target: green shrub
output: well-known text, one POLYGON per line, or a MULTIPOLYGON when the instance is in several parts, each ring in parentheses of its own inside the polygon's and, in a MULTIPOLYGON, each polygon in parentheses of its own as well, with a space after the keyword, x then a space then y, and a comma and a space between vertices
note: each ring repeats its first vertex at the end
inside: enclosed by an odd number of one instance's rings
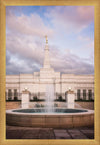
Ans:
POLYGON ((56 98, 54 101, 65 102, 66 100, 61 97, 63 96, 59 96, 57 100, 56 98))
POLYGON ((21 100, 6 100, 6 102, 21 102, 21 100))
POLYGON ((92 100, 85 100, 81 99, 79 100, 75 100, 75 102, 94 102, 93 98, 92 100))
POLYGON ((63 100, 61 95, 60 97, 59 95, 58 100, 61 101, 63 100))
POLYGON ((46 100, 43 99, 36 99, 38 100, 34 99, 36 100, 30 100, 30 102, 41 102, 46 100))
POLYGON ((14 101, 17 101, 19 99, 16 97, 14 97, 14 101))
POLYGON ((40 104, 35 104, 36 109, 37 108, 41 107, 40 104))
POLYGON ((9 102, 11 100, 13 99, 10 97, 8 97, 9 102))
POLYGON ((34 96, 33 99, 35 101, 39 100, 38 99, 37 96, 34 96))

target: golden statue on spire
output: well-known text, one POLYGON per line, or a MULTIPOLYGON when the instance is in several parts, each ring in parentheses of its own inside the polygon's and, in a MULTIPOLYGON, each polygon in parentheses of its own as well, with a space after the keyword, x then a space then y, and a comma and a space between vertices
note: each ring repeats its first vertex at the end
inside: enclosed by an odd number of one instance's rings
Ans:
POLYGON ((48 43, 47 34, 45 37, 46 41, 46 45, 48 43))

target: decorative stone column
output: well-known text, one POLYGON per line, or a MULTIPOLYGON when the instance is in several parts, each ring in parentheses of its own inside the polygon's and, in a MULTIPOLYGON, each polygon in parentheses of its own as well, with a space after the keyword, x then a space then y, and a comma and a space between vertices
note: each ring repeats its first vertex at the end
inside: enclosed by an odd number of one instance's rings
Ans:
POLYGON ((29 108, 29 90, 28 92, 27 87, 23 92, 22 90, 21 103, 21 107, 24 108, 29 108))
POLYGON ((74 90, 73 92, 70 88, 66 93, 66 96, 67 108, 74 108, 74 104, 75 96, 74 90))

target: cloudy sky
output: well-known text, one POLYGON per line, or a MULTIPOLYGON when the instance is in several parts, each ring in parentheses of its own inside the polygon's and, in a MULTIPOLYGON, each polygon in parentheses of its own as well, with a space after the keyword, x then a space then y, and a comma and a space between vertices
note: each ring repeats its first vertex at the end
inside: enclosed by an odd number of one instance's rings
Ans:
POLYGON ((94 74, 94 6, 7 6, 6 9, 6 74, 32 73, 35 71, 39 71, 43 66, 44 54, 45 40, 44 36, 46 35, 48 36, 48 40, 50 52, 50 56, 51 64, 55 71, 60 71, 61 73, 82 74, 94 74))

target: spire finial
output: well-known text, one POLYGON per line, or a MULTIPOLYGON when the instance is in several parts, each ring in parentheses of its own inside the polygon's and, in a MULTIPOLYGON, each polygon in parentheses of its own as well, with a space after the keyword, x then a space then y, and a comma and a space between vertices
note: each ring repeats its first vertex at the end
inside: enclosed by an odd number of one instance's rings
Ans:
POLYGON ((48 44, 47 34, 46 36, 45 34, 46 44, 48 44))

